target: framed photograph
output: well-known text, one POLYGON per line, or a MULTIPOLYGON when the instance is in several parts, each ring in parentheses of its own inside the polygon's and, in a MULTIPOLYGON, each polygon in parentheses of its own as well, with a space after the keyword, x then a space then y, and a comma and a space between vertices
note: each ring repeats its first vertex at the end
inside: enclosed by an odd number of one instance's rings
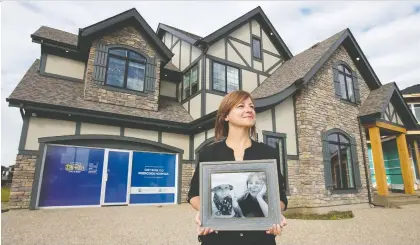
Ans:
POLYGON ((227 161, 221 162, 201 162, 199 171, 200 175, 200 217, 202 227, 208 227, 218 231, 229 230, 267 230, 274 224, 280 224, 281 220, 280 195, 278 183, 278 174, 276 160, 270 160, 227 161))

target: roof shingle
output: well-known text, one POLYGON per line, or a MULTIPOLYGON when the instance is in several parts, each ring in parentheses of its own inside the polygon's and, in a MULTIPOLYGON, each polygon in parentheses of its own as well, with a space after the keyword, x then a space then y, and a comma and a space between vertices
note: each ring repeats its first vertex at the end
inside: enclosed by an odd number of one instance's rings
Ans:
POLYGON ((273 72, 271 76, 264 81, 261 85, 254 90, 251 94, 255 99, 268 97, 276 94, 282 91, 291 85, 296 81, 304 77, 315 65, 321 58, 339 38, 345 31, 344 30, 323 41, 300 53, 288 60, 273 72))
POLYGON ((382 110, 386 107, 390 100, 391 96, 395 89, 394 85, 393 83, 383 84, 380 88, 370 91, 370 92, 367 98, 360 108, 359 111, 359 116, 364 116, 373 114, 378 113, 382 113, 382 110))
POLYGON ((45 26, 41 26, 36 32, 31 35, 41 38, 43 38, 67 44, 74 46, 77 46, 78 39, 78 35, 60 30, 45 26))
POLYGON ((53 105, 111 113, 146 118, 170 121, 184 123, 188 123, 194 120, 178 101, 160 97, 159 101, 159 111, 154 111, 115 105, 85 100, 83 97, 84 91, 84 83, 80 82, 76 82, 40 75, 37 70, 40 61, 36 60, 30 68, 12 93, 9 98, 24 101, 49 104, 53 105))
POLYGON ((417 84, 406 88, 401 91, 402 94, 415 94, 420 93, 420 84, 417 84))

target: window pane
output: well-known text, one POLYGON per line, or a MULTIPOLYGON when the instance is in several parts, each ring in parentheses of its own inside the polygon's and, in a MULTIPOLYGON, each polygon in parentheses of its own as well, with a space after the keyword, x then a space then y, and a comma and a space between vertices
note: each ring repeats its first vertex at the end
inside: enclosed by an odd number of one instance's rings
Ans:
POLYGON ((239 89, 239 70, 235 68, 227 66, 227 91, 228 93, 239 89))
POLYGON ((191 83, 196 83, 198 82, 198 78, 197 74, 198 70, 196 65, 193 69, 192 67, 191 74, 191 83))
POLYGON ((144 89, 144 80, 145 66, 142 64, 137 63, 133 62, 129 62, 128 71, 127 83, 127 87, 128 89, 132 89, 138 91, 143 91, 144 89))
POLYGON ((339 77, 341 92, 341 98, 346 99, 347 99, 347 95, 346 86, 345 76, 341 73, 340 72, 339 77))
POLYGON ((341 152, 340 158, 341 162, 341 174, 342 184, 341 188, 344 189, 354 188, 355 184, 354 186, 353 170, 351 156, 350 147, 348 146, 342 146, 339 148, 341 148, 340 152, 341 152))
POLYGON ((257 58, 261 59, 261 55, 260 50, 261 52, 260 44, 260 40, 253 38, 253 56, 257 58))
POLYGON ((341 179, 340 177, 339 162, 338 149, 338 145, 330 144, 329 143, 329 148, 331 168, 332 177, 334 188, 335 189, 340 188, 341 179))
POLYGON ((340 144, 343 143, 347 143, 348 145, 349 141, 344 135, 340 134, 339 133, 340 144))
POLYGON ((352 77, 346 77, 347 84, 348 94, 349 98, 351 102, 355 102, 355 99, 353 91, 353 86, 352 77))
POLYGON ((145 62, 145 58, 142 56, 138 54, 133 52, 129 52, 129 57, 130 59, 134 59, 141 62, 145 62))
POLYGON ((344 72, 349 75, 351 75, 350 71, 346 68, 344 66, 344 72))
POLYGON ((118 55, 123 57, 127 57, 127 51, 122 49, 112 49, 108 52, 115 55, 118 55))
POLYGON ((221 91, 226 92, 226 84, 225 75, 226 69, 225 71, 225 66, 217 63, 213 63, 213 89, 221 91))
POLYGON ((415 104, 414 107, 415 117, 416 117, 418 122, 420 122, 420 104, 415 104))
POLYGON ((328 141, 331 141, 338 142, 337 134, 332 134, 328 135, 328 141))
POLYGON ((186 97, 190 96, 190 73, 188 73, 184 75, 183 84, 183 90, 184 88, 183 95, 183 99, 188 98, 186 97))
POLYGON ((126 61, 118 59, 110 56, 109 60, 107 74, 107 79, 106 83, 109 85, 117 86, 119 87, 123 87, 124 85, 125 65, 126 61))
POLYGON ((338 65, 338 67, 337 67, 339 71, 345 72, 344 71, 344 67, 342 65, 338 65))
POLYGON ((267 137, 267 144, 272 147, 275 148, 277 148, 277 142, 280 141, 276 138, 271 137, 267 137))

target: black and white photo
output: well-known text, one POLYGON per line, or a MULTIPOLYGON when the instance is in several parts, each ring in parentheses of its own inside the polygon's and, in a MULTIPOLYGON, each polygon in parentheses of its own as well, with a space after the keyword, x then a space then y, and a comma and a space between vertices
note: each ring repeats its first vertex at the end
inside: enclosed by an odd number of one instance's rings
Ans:
POLYGON ((227 172, 225 173, 215 173, 211 174, 211 184, 212 218, 237 218, 260 217, 268 217, 267 179, 265 172, 227 172))

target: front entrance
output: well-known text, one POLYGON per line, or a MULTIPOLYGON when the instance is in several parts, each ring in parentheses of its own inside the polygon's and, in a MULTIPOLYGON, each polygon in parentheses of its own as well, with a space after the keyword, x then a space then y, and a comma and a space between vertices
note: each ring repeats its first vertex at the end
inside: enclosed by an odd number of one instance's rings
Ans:
POLYGON ((105 152, 105 157, 103 177, 102 187, 103 189, 102 200, 101 205, 123 205, 129 203, 129 191, 128 186, 130 186, 129 180, 132 155, 132 152, 127 151, 107 150, 105 152))

